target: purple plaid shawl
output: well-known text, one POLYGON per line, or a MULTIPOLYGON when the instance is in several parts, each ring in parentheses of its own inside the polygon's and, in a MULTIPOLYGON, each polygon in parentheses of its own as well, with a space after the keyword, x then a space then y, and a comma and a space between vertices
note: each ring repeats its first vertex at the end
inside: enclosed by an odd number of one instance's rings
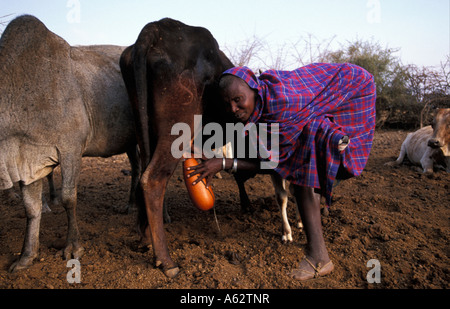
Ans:
POLYGON ((331 205, 331 194, 334 181, 339 171, 343 179, 360 175, 365 167, 371 149, 375 125, 375 108, 376 90, 372 75, 360 67, 350 64, 328 64, 322 63, 308 65, 292 71, 269 70, 257 77, 248 67, 236 67, 223 72, 240 77, 253 89, 258 92, 255 108, 248 121, 250 123, 279 123, 279 163, 275 170, 280 175, 294 184, 318 188, 326 198, 327 205, 331 205), (345 135, 350 136, 350 145, 341 153, 338 149, 338 142, 345 135))

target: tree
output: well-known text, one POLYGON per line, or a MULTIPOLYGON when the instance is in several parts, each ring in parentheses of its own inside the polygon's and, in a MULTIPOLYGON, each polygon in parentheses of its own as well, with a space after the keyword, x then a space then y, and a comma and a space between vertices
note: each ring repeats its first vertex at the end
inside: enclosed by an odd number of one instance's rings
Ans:
POLYGON ((0 16, 0 36, 2 33, 5 26, 6 28, 6 26, 9 22, 10 21, 6 19, 14 14, 7 14, 9 15, 0 16))
POLYGON ((259 58, 259 53, 263 50, 264 46, 263 39, 254 35, 253 37, 240 42, 232 47, 228 46, 224 46, 224 51, 227 55, 231 62, 237 66, 249 66, 252 61, 259 58))
POLYGON ((296 42, 292 44, 293 56, 298 66, 303 66, 311 63, 320 62, 329 62, 329 58, 332 53, 331 49, 331 45, 335 38, 335 36, 328 39, 320 40, 316 37, 311 34, 307 34, 306 38, 301 38, 296 42))
POLYGON ((373 75, 377 86, 377 123, 379 127, 387 124, 400 126, 404 128, 422 126, 430 124, 434 116, 434 111, 437 106, 449 107, 450 89, 449 85, 450 75, 450 56, 448 56, 446 62, 442 63, 440 68, 424 67, 413 65, 403 65, 396 54, 400 49, 384 48, 375 42, 356 40, 338 50, 330 53, 327 58, 328 62, 349 62, 363 67, 373 75))
POLYGON ((430 123, 434 115, 429 111, 435 109, 438 107, 450 107, 450 55, 448 55, 446 61, 441 63, 440 68, 423 67, 419 67, 415 65, 409 65, 407 68, 407 86, 410 90, 417 101, 421 105, 420 118, 420 127, 430 123))
POLYGON ((440 68, 420 67, 413 65, 403 65, 397 55, 399 48, 382 47, 378 42, 358 40, 341 45, 338 49, 332 51, 331 47, 334 37, 322 41, 309 34, 306 38, 304 37, 293 43, 287 43, 275 47, 270 45, 262 38, 255 36, 243 42, 233 49, 226 48, 231 60, 236 64, 249 66, 256 72, 271 69, 285 70, 299 67, 313 62, 352 63, 362 67, 372 74, 376 83, 377 93, 376 109, 377 113, 377 127, 385 126, 407 128, 413 128, 429 124, 433 118, 436 107, 450 107, 450 54, 440 68))
POLYGON ((401 77, 402 73, 401 65, 399 59, 393 54, 398 53, 399 49, 383 48, 379 43, 367 41, 357 40, 358 41, 348 43, 348 45, 341 47, 341 49, 330 53, 324 58, 329 62, 341 63, 348 62, 364 68, 374 76, 374 79, 377 86, 377 96, 386 100, 391 101, 392 91, 387 91, 394 86, 399 92, 405 90, 403 86, 404 81, 401 77))

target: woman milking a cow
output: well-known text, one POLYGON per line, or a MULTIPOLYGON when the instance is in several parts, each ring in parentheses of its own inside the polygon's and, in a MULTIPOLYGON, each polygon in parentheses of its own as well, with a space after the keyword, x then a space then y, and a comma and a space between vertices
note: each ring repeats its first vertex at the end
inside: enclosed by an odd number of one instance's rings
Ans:
MULTIPOLYGON (((221 94, 236 118, 244 124, 255 123, 277 123, 279 130, 277 156, 277 165, 271 170, 290 182, 290 191, 295 195, 307 239, 305 254, 297 269, 292 269, 291 276, 298 280, 306 280, 330 274, 334 268, 325 245, 321 222, 320 202, 321 196, 325 197, 327 208, 331 203, 331 193, 335 181, 360 175, 365 167, 371 148, 375 126, 375 105, 376 91, 372 75, 360 67, 350 64, 312 64, 292 71, 281 71, 269 70, 257 76, 247 67, 235 67, 224 72, 220 81, 221 94)), ((248 170, 261 172, 261 165, 254 160, 213 158, 191 168, 191 175, 200 174, 198 181, 205 178, 208 186, 215 174, 222 170, 248 170)))

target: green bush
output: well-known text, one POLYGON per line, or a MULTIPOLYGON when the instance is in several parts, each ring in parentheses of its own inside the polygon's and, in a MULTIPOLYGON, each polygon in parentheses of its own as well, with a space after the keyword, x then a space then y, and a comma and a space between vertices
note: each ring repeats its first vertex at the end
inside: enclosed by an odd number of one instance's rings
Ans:
POLYGON ((377 43, 359 40, 351 43, 337 51, 329 52, 325 59, 329 62, 343 63, 348 62, 361 66, 371 73, 374 77, 377 89, 377 127, 411 129, 430 124, 437 108, 450 107, 450 94, 449 79, 450 63, 449 59, 437 69, 433 68, 419 67, 412 65, 404 66, 395 54, 398 49, 384 48, 377 43))

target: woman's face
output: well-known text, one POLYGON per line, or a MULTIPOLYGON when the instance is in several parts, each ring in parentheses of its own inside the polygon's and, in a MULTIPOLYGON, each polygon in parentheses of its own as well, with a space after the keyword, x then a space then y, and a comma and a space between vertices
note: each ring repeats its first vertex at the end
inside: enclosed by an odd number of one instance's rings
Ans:
POLYGON ((237 119, 242 122, 247 122, 253 112, 255 105, 255 93, 246 83, 242 81, 237 78, 233 78, 233 80, 226 89, 222 93, 224 101, 229 104, 231 110, 237 119))

